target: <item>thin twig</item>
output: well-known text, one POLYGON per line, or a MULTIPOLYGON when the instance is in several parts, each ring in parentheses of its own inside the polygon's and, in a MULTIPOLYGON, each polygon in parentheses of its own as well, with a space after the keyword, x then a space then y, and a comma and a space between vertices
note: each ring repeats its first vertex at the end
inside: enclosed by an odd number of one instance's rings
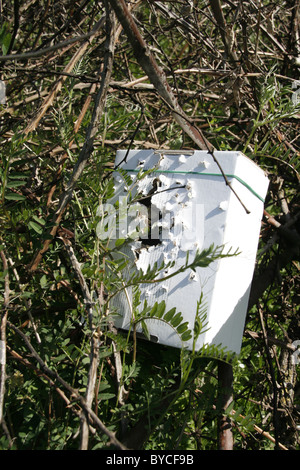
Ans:
POLYGON ((271 354, 269 348, 268 337, 261 307, 259 306, 258 310, 259 312, 259 316, 264 340, 267 359, 269 365, 271 378, 273 389, 273 419, 274 425, 275 445, 276 450, 279 448, 278 429, 279 425, 278 418, 278 394, 277 383, 274 368, 272 362, 271 354))
MULTIPOLYGON (((95 385, 96 384, 97 370, 99 362, 99 352, 100 340, 99 335, 93 324, 93 320, 94 308, 92 298, 84 277, 82 273, 81 268, 71 245, 67 243, 65 243, 66 250, 68 254, 73 269, 79 280, 88 316, 89 326, 91 330, 90 345, 90 363, 88 375, 88 380, 85 398, 87 406, 91 408, 94 397, 95 385)), ((88 414, 84 411, 81 416, 81 442, 80 446, 81 450, 87 450, 88 448, 89 431, 88 414)))
POLYGON ((31 51, 20 54, 12 54, 4 55, 0 56, 0 62, 8 61, 12 61, 34 59, 41 57, 48 53, 59 49, 63 49, 65 47, 76 43, 83 40, 87 40, 92 37, 95 33, 95 29, 99 30, 103 23, 103 18, 101 18, 90 32, 79 36, 74 37, 48 47, 34 51, 31 51))
POLYGON ((29 272, 34 272, 37 268, 44 254, 48 249, 52 240, 56 234, 58 226, 61 221, 67 207, 72 198, 74 188, 84 169, 93 151, 93 145, 105 104, 108 89, 112 71, 113 60, 115 41, 115 34, 112 34, 109 26, 106 44, 106 48, 105 61, 102 74, 100 87, 95 99, 94 108, 90 124, 87 131, 85 142, 81 150, 72 174, 65 190, 60 196, 59 200, 60 202, 53 219, 53 227, 49 233, 50 237, 44 241, 43 246, 35 255, 28 268, 29 272))
MULTIPOLYGON (((7 350, 13 359, 17 360, 18 361, 28 368, 33 369, 36 374, 38 377, 46 379, 51 386, 55 389, 58 394, 63 400, 66 404, 69 407, 72 403, 65 394, 55 383, 50 377, 35 366, 27 359, 22 356, 14 350, 8 345, 7 346, 7 350)), ((72 407, 74 412, 75 408, 73 407, 72 407)))
POLYGON ((97 427, 110 438, 111 443, 115 445, 119 449, 126 450, 126 447, 116 438, 114 433, 110 431, 87 404, 85 398, 80 395, 79 392, 66 382, 59 374, 48 367, 33 347, 28 338, 22 331, 13 324, 7 320, 8 327, 13 329, 24 341, 32 356, 38 363, 47 375, 54 379, 54 384, 57 380, 74 398, 74 400, 78 401, 85 410, 87 414, 91 417, 97 427))
POLYGON ((45 100, 40 109, 32 120, 28 125, 24 131, 25 135, 35 130, 43 116, 44 116, 51 105, 52 105, 55 98, 60 91, 64 82, 67 78, 69 73, 72 71, 75 66, 85 53, 87 48, 89 45, 91 40, 97 36, 98 32, 103 26, 104 22, 104 18, 99 21, 93 29, 93 33, 79 48, 75 53, 67 65, 64 70, 65 75, 61 76, 45 100))
MULTIPOLYGON (((31 312, 31 299, 27 299, 26 297, 22 298, 22 299, 24 303, 26 310, 28 316, 34 331, 36 338, 37 341, 40 345, 41 341, 40 336, 37 329, 34 319, 31 312)), ((12 268, 15 278, 19 285, 21 292, 24 292, 25 287, 21 284, 19 275, 17 269, 15 268, 13 260, 12 260, 9 256, 8 261, 12 268)))
POLYGON ((226 53, 235 66, 237 64, 238 58, 233 48, 233 43, 232 38, 233 30, 230 31, 229 27, 226 23, 221 5, 220 0, 211 0, 209 2, 219 29, 225 48, 226 53))
POLYGON ((230 417, 226 415, 226 410, 233 400, 233 369, 231 364, 226 363, 222 361, 219 361, 218 366, 218 389, 219 391, 218 396, 220 408, 220 413, 218 417, 218 446, 219 450, 233 450, 233 440, 232 425, 230 417))

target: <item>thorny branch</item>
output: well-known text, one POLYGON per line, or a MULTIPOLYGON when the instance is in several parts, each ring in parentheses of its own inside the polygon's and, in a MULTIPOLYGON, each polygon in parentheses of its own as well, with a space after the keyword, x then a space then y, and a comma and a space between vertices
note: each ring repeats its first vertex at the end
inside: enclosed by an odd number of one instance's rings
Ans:
POLYGON ((124 29, 131 44, 136 57, 139 63, 162 98, 171 109, 174 119, 200 149, 207 150, 217 164, 226 183, 234 193, 248 214, 249 212, 232 187, 229 181, 217 159, 214 153, 214 148, 210 142, 205 137, 200 129, 194 125, 184 112, 180 106, 177 99, 168 83, 167 78, 163 70, 160 68, 146 43, 142 37, 132 16, 128 9, 124 0, 112 0, 111 5, 124 29))
POLYGON ((135 22, 126 5, 125 1, 112 0, 111 5, 124 29, 131 44, 138 61, 148 76, 155 88, 161 96, 170 107, 173 113, 174 118, 178 123, 197 144, 202 149, 206 150, 208 149, 212 151, 213 147, 204 136, 201 131, 193 126, 179 105, 177 100, 170 87, 164 72, 158 65, 148 46, 142 37, 137 27, 135 22))

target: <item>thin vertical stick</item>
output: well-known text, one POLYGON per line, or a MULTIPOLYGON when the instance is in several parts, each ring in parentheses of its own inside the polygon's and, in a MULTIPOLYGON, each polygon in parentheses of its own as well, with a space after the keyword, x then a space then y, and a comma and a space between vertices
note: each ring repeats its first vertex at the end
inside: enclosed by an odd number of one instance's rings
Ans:
POLYGON ((275 450, 279 450, 279 441, 278 430, 279 426, 278 419, 278 397, 277 382, 275 372, 273 367, 271 354, 269 349, 269 345, 267 332, 263 316, 262 310, 259 306, 258 310, 264 339, 267 359, 269 365, 270 371, 271 380, 273 388, 273 422, 274 426, 275 446, 275 450))
POLYGON ((221 409, 221 413, 218 420, 218 450, 233 450, 233 438, 231 421, 229 417, 224 414, 226 409, 232 401, 233 391, 233 370, 231 365, 227 363, 219 361, 218 366, 218 376, 219 398, 219 402, 221 409))
MULTIPOLYGON (((91 409, 94 396, 95 386, 96 384, 97 370, 99 362, 99 350, 100 342, 99 335, 93 324, 93 316, 94 310, 92 297, 81 270, 80 265, 72 248, 71 244, 65 243, 65 245, 70 261, 79 281, 87 311, 89 327, 92 331, 90 341, 90 364, 88 376, 88 380, 86 394, 85 398, 87 406, 91 409)), ((88 450, 89 432, 89 424, 88 413, 83 409, 81 417, 81 437, 80 450, 88 450)))
POLYGON ((0 388, 0 424, 3 425, 3 419, 4 411, 3 413, 4 405, 5 386, 6 374, 6 328, 8 312, 9 298, 9 284, 8 263, 5 255, 3 251, 0 251, 0 256, 2 261, 3 267, 3 271, 6 271, 4 282, 4 304, 3 302, 4 311, 1 315, 0 332, 1 336, 0 347, 0 363, 1 367, 0 388))

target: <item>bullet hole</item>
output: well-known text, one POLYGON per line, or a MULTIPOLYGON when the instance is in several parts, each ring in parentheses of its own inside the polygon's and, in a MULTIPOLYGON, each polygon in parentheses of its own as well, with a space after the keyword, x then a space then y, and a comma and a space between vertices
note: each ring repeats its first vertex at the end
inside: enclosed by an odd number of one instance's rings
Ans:
POLYGON ((160 211, 156 214, 155 221, 152 221, 152 217, 154 208, 151 204, 152 196, 158 192, 162 184, 159 178, 154 178, 152 183, 152 187, 146 196, 140 196, 139 203, 144 205, 147 209, 148 217, 148 228, 147 237, 138 238, 142 244, 142 248, 147 248, 151 246, 159 246, 162 242, 161 236, 162 228, 155 227, 153 226, 154 222, 161 221, 162 215, 160 211), (158 233, 158 237, 156 236, 158 233))

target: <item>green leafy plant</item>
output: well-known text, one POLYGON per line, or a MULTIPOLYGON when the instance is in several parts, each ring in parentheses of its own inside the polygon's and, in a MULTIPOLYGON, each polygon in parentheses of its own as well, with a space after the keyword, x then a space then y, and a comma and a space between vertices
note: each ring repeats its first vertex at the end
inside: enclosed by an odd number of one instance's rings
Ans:
MULTIPOLYGON (((299 366, 292 363, 295 341, 299 339, 299 107, 292 101, 293 81, 298 79, 297 6, 290 2, 186 2, 127 2, 145 45, 136 56, 128 31, 121 28, 111 8, 114 2, 2 2, 0 31, 1 79, 6 84, 6 104, 0 105, 0 299, 1 305, 0 448, 17 450, 130 449, 193 451, 218 449, 219 417, 226 416, 233 424, 234 450, 299 449, 299 366), (136 270, 131 278, 124 276, 131 265, 123 252, 130 239, 121 237, 113 245, 97 236, 97 227, 105 215, 96 211, 114 195, 113 166, 117 149, 180 149, 202 148, 206 141, 218 150, 240 150, 267 172, 270 182, 261 229, 257 261, 251 291, 241 353, 237 359, 219 345, 205 345, 196 351, 195 342, 208 327, 205 300, 200 293, 194 324, 187 325, 180 310, 168 309, 164 303, 140 304, 140 285, 160 282, 167 264, 156 265, 146 272, 136 270), (112 298, 130 287, 133 293, 133 313, 130 331, 115 331, 113 320, 112 298), (182 340, 182 350, 149 342, 149 321, 163 322, 182 340), (232 402, 226 411, 220 403, 218 366, 231 363, 234 373, 232 402), (184 346, 187 340, 193 345, 190 351, 184 346), (137 329, 145 334, 141 337, 134 333, 137 329)), ((213 260, 237 254, 213 246, 186 259, 177 272, 208 266, 213 260)), ((137 203, 140 195, 132 190, 128 195, 128 206, 137 203)), ((132 183, 125 171, 117 168, 129 188, 132 183)), ((136 171, 137 183, 148 173, 136 171)))

